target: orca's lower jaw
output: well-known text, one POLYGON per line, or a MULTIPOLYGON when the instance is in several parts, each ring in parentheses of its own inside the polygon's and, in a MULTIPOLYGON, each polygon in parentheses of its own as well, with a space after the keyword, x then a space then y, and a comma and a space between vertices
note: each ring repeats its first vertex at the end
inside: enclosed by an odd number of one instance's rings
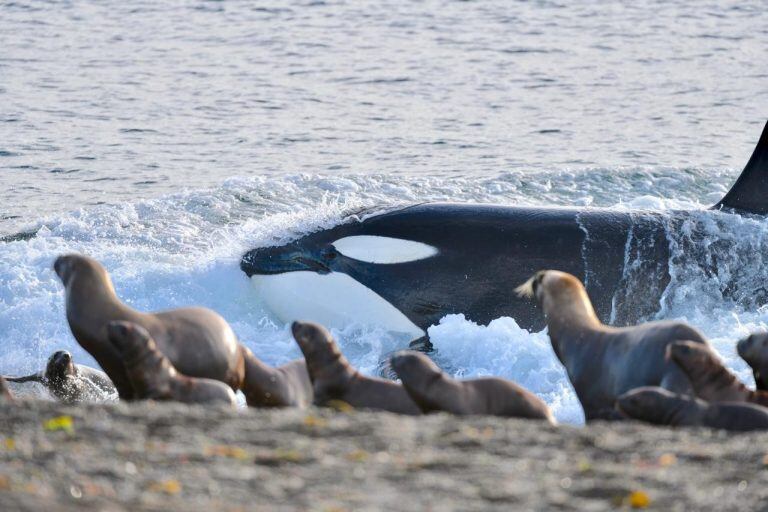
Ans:
POLYGON ((332 270, 319 258, 297 246, 289 245, 280 247, 268 247, 251 250, 243 256, 240 267, 250 277, 257 275, 272 275, 300 271, 308 271, 323 274, 328 274, 332 270))

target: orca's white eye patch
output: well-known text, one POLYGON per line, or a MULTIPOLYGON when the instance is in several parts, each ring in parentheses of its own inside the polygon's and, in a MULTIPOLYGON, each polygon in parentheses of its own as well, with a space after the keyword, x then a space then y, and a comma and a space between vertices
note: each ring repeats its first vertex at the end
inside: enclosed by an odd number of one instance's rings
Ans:
POLYGON ((347 257, 365 262, 377 264, 394 264, 415 261, 431 257, 437 254, 438 250, 434 247, 420 242, 380 236, 364 235, 346 237, 336 240, 333 245, 338 252, 347 257))

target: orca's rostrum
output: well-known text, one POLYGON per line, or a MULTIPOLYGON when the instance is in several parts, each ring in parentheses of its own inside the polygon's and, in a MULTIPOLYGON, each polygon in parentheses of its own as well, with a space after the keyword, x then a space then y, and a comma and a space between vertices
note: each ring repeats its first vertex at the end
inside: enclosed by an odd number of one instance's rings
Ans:
MULTIPOLYGON (((574 274, 584 282, 600 318, 615 325, 625 325, 650 316, 659 309, 660 299, 671 278, 669 273, 671 252, 668 234, 678 220, 691 215, 690 211, 663 212, 641 211, 635 212, 593 208, 523 207, 440 203, 430 203, 404 207, 360 220, 356 216, 335 227, 307 235, 283 246, 255 248, 242 256, 241 267, 259 289, 263 301, 281 321, 310 320, 335 328, 352 323, 379 325, 391 331, 406 333, 414 339, 423 336, 428 328, 449 313, 464 313, 469 320, 482 324, 503 316, 513 317, 521 327, 538 330, 544 327, 543 315, 532 302, 517 297, 513 289, 540 269, 555 269, 574 274)), ((737 214, 768 214, 768 127, 766 123, 754 153, 731 190, 714 208, 729 210, 737 214)))

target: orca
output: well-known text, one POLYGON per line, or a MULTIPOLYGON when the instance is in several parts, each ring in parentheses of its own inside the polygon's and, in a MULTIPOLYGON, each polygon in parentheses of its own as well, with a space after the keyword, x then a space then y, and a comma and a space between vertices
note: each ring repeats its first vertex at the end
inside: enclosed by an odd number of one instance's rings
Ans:
MULTIPOLYGON (((512 316, 523 329, 540 330, 545 326, 543 314, 533 302, 517 297, 513 289, 541 269, 555 269, 573 274, 583 281, 601 319, 614 325, 628 325, 650 317, 659 310, 661 297, 670 282, 670 234, 692 211, 653 212, 592 208, 524 207, 477 204, 427 203, 392 209, 371 215, 352 215, 338 226, 312 233, 279 247, 258 247, 243 255, 240 268, 252 279, 267 307, 282 321, 308 320, 337 328, 353 323, 377 325, 417 340, 426 334, 426 329, 448 314, 463 313, 469 320, 482 324, 503 316, 512 316)), ((767 122, 753 154, 731 191, 712 208, 743 215, 768 214, 768 126, 767 122)))

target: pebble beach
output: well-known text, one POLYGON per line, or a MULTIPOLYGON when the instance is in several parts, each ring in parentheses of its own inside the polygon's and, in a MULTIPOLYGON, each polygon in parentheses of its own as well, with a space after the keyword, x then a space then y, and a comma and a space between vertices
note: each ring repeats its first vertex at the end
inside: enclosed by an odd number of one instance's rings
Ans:
POLYGON ((487 417, 460 418, 442 414, 416 417, 352 410, 229 410, 156 403, 67 406, 45 400, 0 405, 0 510, 188 511, 303 510, 315 511, 382 510, 762 510, 768 507, 768 434, 736 434, 700 429, 668 429, 632 423, 553 427, 537 422, 487 417))

